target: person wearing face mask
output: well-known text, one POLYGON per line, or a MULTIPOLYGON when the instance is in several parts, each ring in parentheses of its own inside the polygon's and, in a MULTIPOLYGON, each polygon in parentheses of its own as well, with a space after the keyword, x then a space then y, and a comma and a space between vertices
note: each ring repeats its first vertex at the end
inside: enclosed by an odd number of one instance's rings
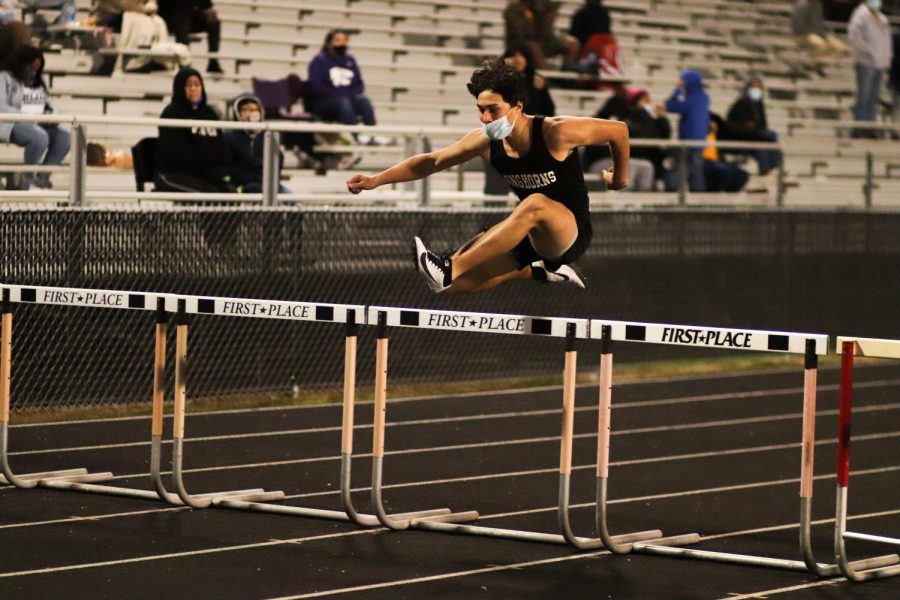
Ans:
POLYGON ((361 120, 365 125, 376 125, 374 109, 370 100, 364 93, 365 88, 359 67, 354 57, 348 53, 349 35, 340 29, 327 32, 322 49, 309 64, 305 103, 306 109, 326 120, 354 126, 361 120))
POLYGON ((592 237, 588 195, 577 150, 579 146, 610 143, 615 166, 601 175, 610 189, 623 189, 628 183, 629 145, 627 127, 621 123, 584 117, 527 115, 523 109, 526 92, 524 77, 500 58, 487 62, 474 72, 467 87, 475 99, 482 126, 445 148, 411 157, 374 176, 356 175, 347 180, 348 191, 355 194, 381 186, 420 179, 480 156, 504 176, 520 200, 510 215, 448 256, 440 256, 428 249, 418 236, 413 241, 414 266, 434 293, 456 294, 488 290, 503 282, 522 279, 568 283, 584 288, 584 282, 570 265, 587 251, 592 237))
MULTIPOLYGON (((857 97, 853 112, 855 121, 872 122, 876 121, 884 72, 891 66, 893 51, 890 24, 881 10, 881 0, 866 0, 853 11, 848 27, 848 40, 853 54, 857 85, 857 97)), ((873 130, 858 129, 853 132, 854 137, 876 137, 873 130)))
MULTIPOLYGON (((5 60, 0 75, 0 113, 44 114, 52 112, 49 92, 42 78, 44 62, 43 52, 32 46, 23 46, 13 51, 5 60)), ((70 150, 70 131, 56 124, 42 124, 25 122, 11 123, 0 122, 0 142, 14 144, 24 148, 24 165, 59 166, 70 150)), ((49 173, 26 173, 21 177, 18 187, 22 189, 46 189, 51 187, 49 173)))
MULTIPOLYGON (((258 193, 262 191, 264 153, 264 134, 258 130, 238 130, 232 129, 224 132, 226 163, 231 182, 240 193, 258 193)), ((265 119, 261 101, 253 94, 245 93, 237 97, 232 104, 232 116, 235 121, 258 123, 265 119)), ((290 193, 287 189, 280 185, 279 193, 290 193)))
POLYGON ((224 163, 224 147, 220 130, 214 126, 220 116, 206 103, 206 95, 202 77, 196 69, 183 68, 175 76, 173 82, 172 99, 162 112, 160 119, 185 119, 210 121, 210 127, 160 127, 157 148, 155 187, 157 191, 220 193, 231 193, 235 191, 224 163))
MULTIPOLYGON (((768 128, 764 99, 764 86, 762 81, 759 77, 754 75, 748 79, 741 94, 728 111, 725 123, 719 132, 719 139, 724 140, 762 142, 778 142, 778 137, 776 132, 768 128)), ((745 152, 754 157, 757 162, 760 175, 766 175, 782 163, 782 153, 777 150, 753 150, 745 152)))

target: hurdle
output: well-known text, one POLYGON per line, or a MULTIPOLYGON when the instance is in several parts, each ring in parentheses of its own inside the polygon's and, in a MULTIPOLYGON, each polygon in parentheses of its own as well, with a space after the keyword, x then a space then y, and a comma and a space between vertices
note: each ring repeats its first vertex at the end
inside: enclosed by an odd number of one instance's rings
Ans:
MULTIPOLYGON (((797 571, 809 571, 821 577, 838 576, 840 572, 837 564, 823 564, 815 560, 810 537, 813 478, 818 357, 827 353, 828 335, 815 334, 602 320, 591 320, 591 337, 601 340, 600 382, 601 424, 600 431, 603 438, 598 444, 601 455, 598 459, 598 529, 610 550, 617 554, 634 552, 797 571), (724 349, 728 350, 774 352, 804 355, 803 417, 802 432, 799 545, 801 560, 794 560, 662 545, 651 542, 637 542, 631 545, 616 544, 608 536, 607 515, 608 465, 613 354, 613 342, 629 342, 724 349)), ((863 561, 860 566, 868 568, 897 563, 896 554, 863 561)))
POLYGON ((851 425, 854 361, 855 356, 891 359, 900 359, 900 340, 893 340, 851 337, 837 337, 837 348, 841 353, 840 397, 836 508, 834 546, 837 563, 844 576, 851 581, 860 582, 900 575, 900 565, 890 566, 868 570, 849 561, 845 543, 847 539, 875 542, 900 546, 900 539, 876 535, 847 531, 847 515, 850 468, 851 425))
POLYGON ((12 328, 14 304, 36 304, 78 307, 144 310, 156 310, 158 303, 165 303, 168 296, 158 294, 33 286, 2 285, 2 356, 0 360, 0 457, 4 482, 25 489, 44 487, 158 500, 159 496, 156 492, 96 484, 114 478, 111 472, 90 473, 84 468, 16 475, 10 467, 8 449, 10 414, 10 389, 12 369, 12 328))
MULTIPOLYGON (((547 318, 514 315, 377 307, 369 306, 368 324, 377 324, 375 403, 375 428, 373 439, 372 502, 374 511, 383 525, 394 530, 413 529, 570 546, 583 550, 601 548, 603 543, 599 539, 578 537, 572 532, 569 520, 569 485, 571 469, 575 386, 576 376, 576 340, 588 338, 588 320, 582 319, 547 318), (560 453, 560 474, 558 516, 562 534, 506 529, 465 524, 478 518, 478 512, 472 511, 425 519, 404 519, 386 514, 383 505, 382 486, 386 417, 388 345, 388 327, 408 327, 412 328, 565 338, 566 355, 565 359, 563 417, 560 453)), ((655 530, 619 536, 618 541, 629 542, 661 538, 662 532, 655 530)))

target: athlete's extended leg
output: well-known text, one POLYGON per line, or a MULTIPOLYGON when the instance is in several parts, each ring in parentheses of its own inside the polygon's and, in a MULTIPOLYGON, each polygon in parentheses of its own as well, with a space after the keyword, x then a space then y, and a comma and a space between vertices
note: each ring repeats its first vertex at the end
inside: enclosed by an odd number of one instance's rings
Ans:
POLYGON ((469 271, 455 280, 452 285, 443 292, 447 295, 485 291, 507 281, 531 278, 531 267, 521 268, 517 260, 510 254, 506 253, 492 258, 469 271))
POLYGON ((559 256, 569 248, 577 237, 578 233, 577 225, 573 214, 567 207, 541 194, 534 194, 521 201, 508 217, 490 229, 467 250, 452 260, 452 271, 451 280, 454 284, 468 272, 491 259, 509 252, 527 235, 535 249, 541 256, 552 258, 559 256))

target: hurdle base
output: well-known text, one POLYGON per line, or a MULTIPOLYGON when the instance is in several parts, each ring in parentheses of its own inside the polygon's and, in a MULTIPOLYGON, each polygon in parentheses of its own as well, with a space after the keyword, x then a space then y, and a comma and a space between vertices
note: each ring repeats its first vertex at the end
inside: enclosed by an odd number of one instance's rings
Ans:
MULTIPOLYGON (((445 516, 425 519, 413 519, 410 523, 410 528, 473 536, 484 537, 567 546, 571 546, 563 535, 528 531, 462 524, 450 521, 445 516)), ((668 538, 659 538, 662 532, 655 530, 653 531, 637 532, 614 537, 614 539, 623 543, 634 543, 640 540, 664 540, 668 538)), ((583 539, 587 543, 595 540, 583 539)), ((470 513, 458 513, 464 515, 470 513)), ((603 546, 597 546, 598 550, 603 546)))
MULTIPOLYGON (((633 545, 633 552, 711 561, 723 563, 728 563, 795 571, 808 572, 808 567, 804 561, 773 558, 698 549, 685 548, 656 544, 649 544, 638 542, 633 545)), ((696 540, 690 543, 696 543, 700 541, 699 535, 696 540)))
POLYGON ((900 539, 856 532, 847 531, 843 533, 844 539, 848 539, 888 544, 893 545, 900 545, 900 539))

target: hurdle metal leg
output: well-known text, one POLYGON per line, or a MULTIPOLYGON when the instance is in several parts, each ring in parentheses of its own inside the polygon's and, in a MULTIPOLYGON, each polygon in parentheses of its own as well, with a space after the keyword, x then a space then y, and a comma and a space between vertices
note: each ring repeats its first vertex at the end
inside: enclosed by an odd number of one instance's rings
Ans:
MULTIPOLYGON (((388 515, 383 506, 382 491, 382 483, 386 414, 386 400, 388 353, 388 339, 386 333, 386 315, 379 312, 376 346, 376 365, 374 414, 372 479, 371 500, 376 517, 381 524, 393 530, 404 530, 414 526, 423 528, 438 521, 445 525, 476 520, 479 514, 474 511, 455 513, 443 509, 435 516, 410 517, 408 513, 404 515, 388 515)), ((347 474, 349 479, 349 469, 347 474)))
POLYGON ((187 350, 187 342, 188 326, 183 323, 179 323, 176 328, 176 353, 175 398, 173 435, 172 476, 177 495, 184 504, 193 508, 206 508, 212 505, 218 498, 239 499, 250 501, 259 501, 276 500, 284 498, 283 492, 279 491, 267 492, 262 489, 241 490, 200 495, 192 495, 187 492, 183 479, 183 449, 185 418, 187 350))
POLYGON ((90 473, 83 468, 23 474, 14 473, 9 463, 8 445, 11 396, 12 325, 13 317, 9 301, 9 289, 4 289, 2 293, 2 313, 0 313, 0 468, 3 474, 3 483, 10 484, 20 488, 29 489, 42 485, 61 482, 92 482, 105 481, 112 478, 112 473, 90 473))
MULTIPOLYGON (((604 326, 603 331, 599 377, 598 443, 597 460, 596 524, 599 537, 604 546, 615 554, 628 554, 635 549, 635 544, 643 540, 633 539, 634 535, 628 536, 611 536, 608 526, 608 504, 607 500, 609 460, 611 428, 611 396, 613 359, 611 335, 608 326, 604 326)), ((693 544, 700 542, 699 534, 694 533, 665 537, 660 530, 654 531, 653 547, 666 547, 693 544)))
MULTIPOLYGON (((838 565, 818 563, 815 559, 810 540, 811 516, 815 435, 815 414, 818 358, 815 349, 815 341, 811 339, 806 342, 805 352, 803 429, 802 436, 800 526, 799 539, 801 560, 794 560, 694 549, 663 547, 657 544, 650 544, 641 542, 634 544, 634 551, 652 554, 683 557, 720 562, 789 570, 794 571, 809 571, 821 577, 831 577, 839 574, 838 565)), ((889 555, 858 563, 867 568, 881 565, 897 563, 896 555, 889 555)))
POLYGON ((837 487, 834 544, 837 565, 841 573, 851 581, 860 582, 900 575, 900 565, 896 564, 900 558, 896 555, 892 555, 895 560, 890 563, 871 564, 885 557, 854 562, 849 561, 845 542, 847 538, 900 545, 900 539, 847 532, 847 514, 850 459, 854 342, 845 340, 841 345, 841 369, 839 425, 837 487))
MULTIPOLYGON (((567 329, 563 393, 563 410, 560 455, 560 470, 558 516, 559 525, 565 542, 580 550, 590 550, 605 547, 603 538, 583 538, 575 535, 572 528, 569 514, 570 496, 570 485, 573 447, 575 402, 577 367, 577 354, 575 347, 574 326, 570 324, 567 329)), ((663 534, 659 529, 620 535, 610 539, 613 543, 622 544, 661 538, 663 534)), ((601 426, 603 425, 602 414, 599 420, 601 426)), ((601 456, 598 452, 598 461, 601 456)))

